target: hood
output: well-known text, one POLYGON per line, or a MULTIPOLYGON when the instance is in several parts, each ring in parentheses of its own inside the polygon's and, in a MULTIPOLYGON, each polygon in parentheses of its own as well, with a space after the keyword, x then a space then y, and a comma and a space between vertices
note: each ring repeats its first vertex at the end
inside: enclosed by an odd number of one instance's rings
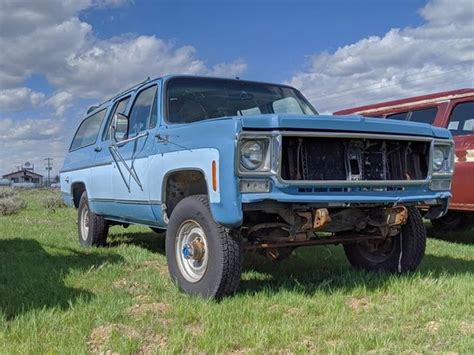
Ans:
POLYGON ((389 134, 426 136, 447 139, 452 139, 451 133, 447 129, 435 127, 427 124, 405 121, 400 121, 387 119, 369 118, 357 115, 338 116, 324 115, 288 115, 264 114, 263 115, 247 116, 238 116, 243 129, 260 129, 271 130, 278 129, 301 130, 336 131, 389 134))

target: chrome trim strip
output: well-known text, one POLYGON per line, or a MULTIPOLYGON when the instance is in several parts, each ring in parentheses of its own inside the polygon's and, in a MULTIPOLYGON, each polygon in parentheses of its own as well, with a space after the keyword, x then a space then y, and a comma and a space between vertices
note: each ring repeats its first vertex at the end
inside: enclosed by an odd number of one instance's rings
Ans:
POLYGON ((89 198, 89 201, 94 202, 110 203, 129 204, 153 205, 160 205, 162 201, 154 200, 134 200, 118 199, 98 198, 89 198))

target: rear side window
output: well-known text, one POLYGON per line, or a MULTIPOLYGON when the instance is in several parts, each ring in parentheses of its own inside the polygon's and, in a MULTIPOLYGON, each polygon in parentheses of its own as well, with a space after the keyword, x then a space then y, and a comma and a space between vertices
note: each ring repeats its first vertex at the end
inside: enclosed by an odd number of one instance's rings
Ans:
POLYGON ((409 112, 403 112, 394 114, 392 114, 385 117, 389 119, 402 120, 406 120, 409 112))
POLYGON ((156 117, 151 117, 156 115, 156 108, 154 111, 153 106, 156 105, 155 99, 157 86, 155 85, 140 92, 137 97, 135 101, 131 110, 129 121, 129 137, 132 137, 145 130, 148 129, 149 120, 153 123, 151 124, 156 126, 156 117))
POLYGON ((110 138, 110 125, 112 124, 114 116, 118 113, 124 113, 127 107, 128 103, 130 99, 130 96, 116 102, 112 111, 109 117, 109 121, 107 125, 106 131, 104 132, 104 136, 103 140, 109 140, 110 138))
POLYGON ((470 101, 457 104, 453 110, 450 117, 450 122, 448 128, 454 136, 461 135, 474 134, 474 101, 470 101))
POLYGON ((411 121, 422 123, 426 123, 431 125, 433 124, 436 117, 437 111, 437 107, 433 107, 429 108, 411 111, 409 117, 407 118, 411 121))
POLYGON ((75 135, 71 145, 70 150, 75 150, 95 143, 104 117, 107 109, 105 109, 98 112, 87 118, 82 122, 77 131, 75 135))
POLYGON ((403 112, 387 115, 386 118, 400 120, 407 120, 422 123, 426 123, 432 125, 436 117, 438 111, 437 107, 426 108, 422 109, 403 112))

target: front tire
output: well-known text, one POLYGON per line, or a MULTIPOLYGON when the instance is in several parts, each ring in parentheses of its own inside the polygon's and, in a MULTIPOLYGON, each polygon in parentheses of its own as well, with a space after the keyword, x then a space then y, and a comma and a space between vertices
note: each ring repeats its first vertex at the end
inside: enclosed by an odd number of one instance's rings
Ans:
POLYGON ((84 246, 102 246, 106 245, 109 227, 106 220, 90 211, 88 201, 87 192, 84 192, 81 197, 78 209, 78 236, 80 244, 84 246))
POLYGON ((367 241, 344 245, 345 254, 349 262, 355 269, 371 271, 379 271, 393 273, 414 271, 420 264, 425 253, 426 241, 426 230, 420 212, 414 207, 409 207, 408 210, 409 215, 406 223, 401 229, 401 233, 391 238, 388 238, 382 242, 378 241, 367 241))
POLYGON ((221 298, 234 293, 238 287, 240 281, 243 258, 243 250, 241 238, 230 230, 216 223, 210 213, 208 198, 202 194, 188 197, 180 201, 174 209, 171 215, 166 233, 166 253, 170 275, 179 288, 188 294, 201 296, 207 298, 221 298))

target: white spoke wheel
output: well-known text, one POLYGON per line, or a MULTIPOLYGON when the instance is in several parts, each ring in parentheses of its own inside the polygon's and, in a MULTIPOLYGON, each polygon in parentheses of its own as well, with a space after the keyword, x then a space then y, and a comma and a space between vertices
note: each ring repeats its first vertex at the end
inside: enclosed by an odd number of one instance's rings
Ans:
POLYGON ((179 288, 188 294, 201 296, 207 298, 221 298, 235 292, 240 280, 243 257, 243 249, 240 236, 214 221, 209 206, 207 196, 196 195, 185 198, 178 203, 172 212, 166 233, 166 253, 170 275, 179 288))
POLYGON ((187 220, 181 224, 178 230, 175 243, 175 250, 178 267, 182 275, 190 282, 197 282, 202 279, 207 269, 208 255, 206 236, 201 226, 195 220, 187 220))
POLYGON ((84 242, 85 241, 86 241, 88 237, 89 233, 89 209, 87 205, 87 203, 83 208, 81 212, 80 219, 80 236, 84 242))
POLYGON ((81 197, 78 209, 78 235, 80 244, 86 246, 104 246, 106 243, 108 232, 108 223, 101 216, 94 214, 90 209, 87 196, 87 192, 84 192, 81 197))

